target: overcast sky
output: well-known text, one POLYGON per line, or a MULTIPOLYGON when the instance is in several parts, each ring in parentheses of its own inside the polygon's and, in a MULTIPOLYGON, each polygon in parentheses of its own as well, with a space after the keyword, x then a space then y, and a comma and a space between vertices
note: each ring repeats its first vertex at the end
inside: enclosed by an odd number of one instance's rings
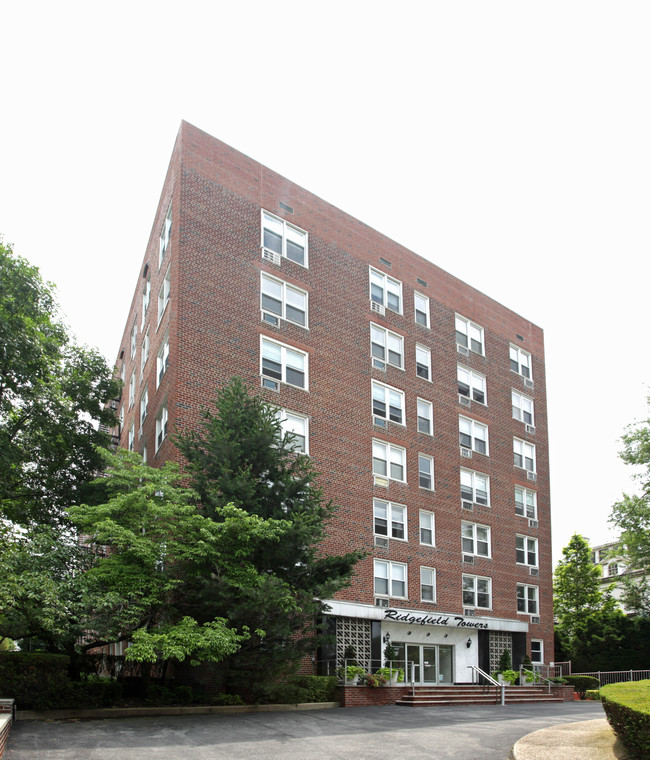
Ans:
POLYGON ((646 418, 650 360, 648 331, 650 167, 650 5, 646 2, 384 2, 380 0, 252 2, 62 2, 3 3, 0 13, 2 36, 2 117, 0 121, 0 234, 58 286, 59 302, 77 339, 100 349, 114 361, 179 123, 184 118, 403 244, 544 328, 546 345, 555 561, 575 530, 597 544, 612 538, 607 522, 611 504, 632 487, 629 470, 616 457, 626 424, 646 418))

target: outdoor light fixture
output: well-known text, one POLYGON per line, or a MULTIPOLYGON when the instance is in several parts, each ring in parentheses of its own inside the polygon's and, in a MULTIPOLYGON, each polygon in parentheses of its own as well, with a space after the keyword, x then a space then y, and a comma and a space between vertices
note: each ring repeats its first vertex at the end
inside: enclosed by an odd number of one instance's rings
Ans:
POLYGON ((383 639, 384 643, 389 643, 390 641, 390 633, 388 632, 384 635, 383 639))
POLYGON ((469 637, 466 643, 467 648, 470 648, 472 644, 472 641, 469 637))

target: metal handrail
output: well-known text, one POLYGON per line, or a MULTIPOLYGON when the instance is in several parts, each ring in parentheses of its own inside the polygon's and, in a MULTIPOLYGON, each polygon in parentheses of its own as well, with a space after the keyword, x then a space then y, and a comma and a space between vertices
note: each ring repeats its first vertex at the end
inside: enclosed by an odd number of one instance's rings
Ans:
MULTIPOLYGON (((551 680, 543 676, 539 673, 533 670, 520 666, 520 685, 524 685, 523 682, 522 674, 526 673, 532 675, 534 679, 539 679, 548 683, 547 687, 549 695, 550 694, 552 682, 551 680)), ((535 683, 535 680, 532 682, 535 683)))
POLYGON ((483 677, 489 682, 496 687, 501 689, 501 699, 500 703, 503 707, 505 704, 505 684, 500 683, 489 674, 484 671, 477 666, 473 665, 466 666, 473 671, 473 680, 477 674, 483 677))

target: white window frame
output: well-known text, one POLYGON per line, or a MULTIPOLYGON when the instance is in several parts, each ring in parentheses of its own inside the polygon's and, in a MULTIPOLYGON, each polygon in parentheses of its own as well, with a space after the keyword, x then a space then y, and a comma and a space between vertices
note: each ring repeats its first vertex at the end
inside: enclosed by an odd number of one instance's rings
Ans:
POLYGON ((407 482, 406 461, 406 451, 403 447, 394 445, 384 441, 373 439, 372 443, 373 453, 373 475, 390 480, 394 480, 398 482, 407 482), (396 477, 397 470, 392 468, 401 468, 402 477, 396 477))
POLYGON ((402 282, 393 278, 379 270, 370 267, 369 272, 369 280, 370 300, 382 305, 387 309, 401 315, 403 312, 403 305, 402 282), (397 299, 397 308, 394 308, 395 304, 390 302, 390 295, 393 299, 397 299), (376 287, 373 292, 373 285, 376 287))
POLYGON ((415 290, 414 295, 414 300, 415 320, 416 324, 420 324, 427 328, 430 328, 430 315, 429 298, 415 290), (420 320, 418 317, 421 315, 420 320))
POLYGON ((536 473, 536 449, 535 445, 518 438, 513 438, 514 465, 531 473, 536 473), (518 458, 521 460, 519 463, 518 458))
POLYGON ((281 431, 283 436, 288 433, 293 434, 292 450, 297 453, 309 455, 309 417, 283 408, 277 410, 276 415, 281 427, 281 431))
POLYGON ((535 490, 526 488, 522 486, 516 485, 515 488, 515 514, 524 517, 528 519, 537 520, 537 493, 535 490), (529 514, 531 507, 528 500, 529 495, 532 495, 532 513, 529 514), (519 491, 521 493, 521 497, 520 501, 517 501, 517 495, 519 491), (518 504, 521 504, 521 510, 518 509, 518 504))
POLYGON ((160 386, 161 382, 169 367, 170 361, 170 353, 169 336, 166 335, 158 352, 156 364, 156 389, 160 386))
POLYGON ((142 294, 142 315, 141 320, 142 327, 144 327, 145 322, 150 302, 151 292, 151 278, 149 274, 146 279, 142 294))
POLYGON ((489 457, 489 449, 488 426, 471 418, 459 415, 459 441, 461 448, 466 448, 489 457), (469 446, 467 441, 461 438, 462 435, 469 436, 469 446), (484 432, 484 438, 476 434, 480 432, 484 432), (481 450, 483 441, 485 448, 484 452, 481 450))
POLYGON ((143 423, 147 416, 148 408, 148 385, 146 385, 141 395, 140 400, 140 427, 142 428, 143 423))
POLYGON ((418 477, 419 487, 424 490, 435 491, 434 459, 432 456, 420 453, 418 455, 418 477), (430 486, 423 485, 423 479, 428 479, 430 483, 430 486), (423 463, 427 462, 427 469, 423 469, 423 463))
POLYGON ((171 284, 170 273, 171 275, 171 267, 168 268, 160 288, 158 296, 158 308, 157 325, 160 325, 163 316, 170 300, 171 284))
POLYGON ((461 468, 460 473, 461 495, 461 500, 467 501, 489 507, 491 505, 490 498, 490 479, 488 475, 465 468, 461 468), (481 480, 485 483, 477 482, 481 480), (486 493, 485 497, 481 494, 486 493), (481 488, 482 484, 485 488, 481 488))
POLYGON ((141 375, 142 375, 149 356, 150 344, 149 329, 148 327, 143 337, 141 348, 141 375))
POLYGON ((510 370, 527 379, 532 380, 532 357, 530 353, 512 344, 511 344, 509 349, 510 363, 510 370))
POLYGON ((163 261, 170 243, 172 226, 172 204, 170 203, 166 216, 161 229, 159 244, 159 262, 158 266, 160 267, 163 261))
POLYGON ((375 360, 404 370, 404 337, 374 323, 370 323, 371 345, 371 357, 375 360), (396 343, 399 348, 399 352, 395 350, 396 343), (399 362, 394 361, 398 355, 399 362))
POLYGON ((417 428, 418 432, 428 435, 433 436, 434 432, 433 417, 433 403, 421 398, 417 398, 417 428))
POLYGON ((458 345, 462 346, 480 355, 485 355, 485 348, 484 331, 483 327, 472 321, 456 313, 455 318, 456 340, 458 345))
POLYGON ((308 269, 308 232, 276 215, 262 209, 261 214, 261 245, 262 249, 270 250, 284 258, 308 269), (302 262, 298 260, 290 254, 288 243, 292 242, 296 244, 301 236, 304 241, 302 262), (275 247, 268 245, 269 240, 265 240, 265 230, 267 229, 273 234, 281 237, 280 250, 275 247), (265 224, 268 219, 269 225, 265 224))
POLYGON ((137 333, 138 335, 137 321, 135 321, 132 327, 130 338, 130 355, 132 360, 135 357, 137 349, 137 333))
POLYGON ((461 542, 462 554, 491 559, 491 530, 489 526, 463 520, 461 523, 461 542))
POLYGON ((534 403, 533 399, 519 392, 512 389, 511 393, 512 403, 512 418, 523 422, 528 425, 534 426, 534 403))
POLYGON ((165 402, 156 416, 156 428, 155 451, 157 453, 167 436, 168 428, 168 410, 167 405, 165 402))
POLYGON ((432 380, 431 357, 431 353, 430 349, 420 344, 416 344, 416 375, 421 378, 431 382, 432 380), (422 373, 426 370, 426 376, 422 373))
POLYGON ((435 546, 435 516, 433 512, 428 510, 419 510, 419 540, 421 545, 433 547, 435 546), (428 534, 430 534, 430 540, 425 540, 428 534))
POLYGON ((134 451, 135 443, 135 424, 133 420, 128 431, 127 447, 128 451, 134 451))
POLYGON ((129 382, 129 386, 128 407, 130 409, 132 408, 135 402, 135 394, 136 384, 135 369, 131 375, 129 382))
POLYGON ((408 569, 406 564, 384 560, 374 559, 373 577, 374 591, 375 596, 382 597, 399 598, 404 599, 408 598, 408 569), (382 588, 378 589, 378 580, 385 585, 386 591, 382 588), (379 574, 377 571, 381 569, 386 571, 379 574))
POLYGON ((533 664, 544 664, 544 641, 541 639, 531 639, 531 650, 530 657, 533 664), (539 655, 539 658, 536 658, 535 655, 539 655), (538 645, 535 649, 533 645, 538 645))
POLYGON ((260 305, 263 317, 266 313, 278 319, 283 319, 308 330, 308 292, 265 272, 261 272, 260 295, 260 305), (296 298, 303 299, 303 309, 299 308, 291 301, 296 298), (303 321, 291 317, 292 310, 303 314, 303 321), (268 291, 268 286, 279 288, 279 297, 275 294, 268 291), (278 302, 279 310, 270 307, 269 299, 278 302), (265 305, 265 295, 268 300, 265 305), (265 284, 267 288, 265 293, 265 284))
POLYGON ((517 613, 535 616, 539 616, 539 587, 535 585, 517 583, 516 597, 517 603, 517 613), (521 605, 525 609, 520 609, 521 605), (522 590, 523 594, 519 592, 522 590))
POLYGON ((309 362, 309 357, 308 353, 289 345, 263 335, 260 335, 260 374, 263 380, 267 378, 274 382, 281 383, 307 391, 309 388, 309 374, 308 370, 309 362), (280 362, 275 359, 264 356, 265 345, 279 350, 280 356, 280 362), (264 360, 280 365, 279 377, 269 373, 268 366, 265 373, 264 360), (287 370, 291 370, 297 374, 302 374, 303 380, 303 385, 299 385, 289 380, 287 370), (288 363, 295 357, 299 357, 302 362, 302 367, 288 363))
POLYGON ((521 534, 516 534, 516 564, 535 568, 539 567, 539 543, 537 538, 521 534), (533 547, 532 552, 529 547, 532 541, 533 547), (534 561, 530 562, 532 553, 534 561))
POLYGON ((403 391, 375 380, 371 380, 372 413, 373 417, 378 417, 390 422, 404 426, 406 425, 405 406, 405 395, 403 391))
POLYGON ((458 393, 474 401, 483 405, 487 405, 487 384, 485 376, 459 364, 457 367, 457 379, 458 393))
POLYGON ((462 595, 463 607, 486 610, 492 609, 492 579, 488 577, 466 574, 462 574, 462 595), (480 599, 479 595, 487 596, 487 604, 479 604, 480 599), (479 590, 479 584, 488 589, 486 590, 479 590), (472 595, 472 599, 467 598, 470 593, 472 595))
POLYGON ((383 499, 374 498, 373 501, 373 527, 374 535, 385 537, 391 539, 403 541, 408 541, 407 524, 407 506, 383 499), (387 523, 383 530, 378 526, 378 522, 383 520, 387 523))
POLYGON ((436 604, 437 597, 436 584, 436 572, 435 568, 420 566, 420 601, 432 604, 436 604), (425 589, 431 589, 431 599, 425 593, 425 589))

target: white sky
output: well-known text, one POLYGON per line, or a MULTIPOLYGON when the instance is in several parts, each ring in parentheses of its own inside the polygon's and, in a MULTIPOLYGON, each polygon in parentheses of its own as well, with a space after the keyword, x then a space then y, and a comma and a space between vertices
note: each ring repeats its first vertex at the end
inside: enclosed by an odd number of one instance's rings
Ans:
POLYGON ((650 5, 646 2, 501 2, 386 2, 379 0, 252 2, 62 2, 3 3, 1 10, 0 234, 58 286, 60 304, 76 336, 114 360, 179 123, 184 118, 421 254, 544 328, 546 341, 555 561, 575 530, 598 543, 612 538, 607 522, 611 504, 631 485, 629 469, 618 461, 619 440, 627 423, 645 418, 650 366, 648 339, 650 148, 650 5))

